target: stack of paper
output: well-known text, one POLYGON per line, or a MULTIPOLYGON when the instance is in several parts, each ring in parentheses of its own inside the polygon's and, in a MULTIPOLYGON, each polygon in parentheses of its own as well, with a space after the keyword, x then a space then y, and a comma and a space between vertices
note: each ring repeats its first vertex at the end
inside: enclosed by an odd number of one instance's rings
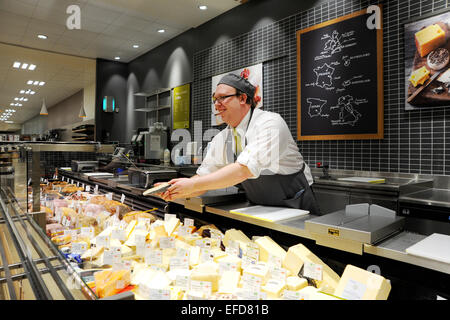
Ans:
POLYGON ((229 211, 232 213, 250 217, 267 221, 274 222, 293 218, 303 216, 309 214, 309 211, 305 210, 282 207, 262 206, 259 205, 231 210, 229 211))

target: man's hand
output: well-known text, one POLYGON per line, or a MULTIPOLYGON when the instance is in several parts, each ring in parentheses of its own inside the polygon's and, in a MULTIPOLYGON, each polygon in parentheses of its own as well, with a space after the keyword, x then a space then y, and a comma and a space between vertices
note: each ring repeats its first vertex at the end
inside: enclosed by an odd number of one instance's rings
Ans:
POLYGON ((180 198, 187 198, 191 194, 195 193, 195 183, 194 179, 184 178, 176 178, 178 179, 173 179, 168 182, 171 186, 160 197, 166 201, 171 201, 180 198))

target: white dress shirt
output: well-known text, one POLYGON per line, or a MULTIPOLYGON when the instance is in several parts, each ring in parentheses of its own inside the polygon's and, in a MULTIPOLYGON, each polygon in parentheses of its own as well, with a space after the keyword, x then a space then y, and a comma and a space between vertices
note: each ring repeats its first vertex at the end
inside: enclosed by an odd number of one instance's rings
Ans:
MULTIPOLYGON (((243 151, 238 156, 236 162, 246 166, 254 176, 249 179, 255 179, 262 175, 279 174, 286 175, 296 173, 302 168, 304 161, 285 121, 279 114, 259 109, 255 109, 249 125, 250 114, 250 110, 236 128, 236 131, 240 134, 243 151)), ((196 173, 201 176, 211 173, 227 165, 226 144, 227 135, 229 134, 233 137, 232 127, 228 126, 214 137, 211 142, 209 149, 206 155, 196 173)), ((304 173, 307 180, 310 185, 314 182, 310 170, 306 163, 304 173)), ((235 139, 231 139, 233 151, 236 151, 235 139)))

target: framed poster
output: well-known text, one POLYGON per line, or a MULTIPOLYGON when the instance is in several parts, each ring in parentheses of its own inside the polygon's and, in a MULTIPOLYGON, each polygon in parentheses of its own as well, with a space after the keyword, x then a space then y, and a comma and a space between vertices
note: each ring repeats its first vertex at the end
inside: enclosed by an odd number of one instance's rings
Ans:
POLYGON ((383 139, 383 108, 384 104, 383 89, 383 38, 381 20, 382 7, 378 6, 380 23, 378 27, 369 28, 369 20, 372 16, 366 9, 304 29, 297 31, 297 140, 383 139))
MULTIPOLYGON (((263 103, 262 70, 262 63, 255 65, 251 66, 224 73, 213 77, 212 78, 211 96, 213 95, 216 89, 218 83, 223 76, 230 73, 239 75, 247 79, 250 83, 256 87, 255 100, 257 103, 256 107, 258 108, 262 107, 263 103)), ((211 123, 214 127, 223 123, 223 121, 220 116, 215 116, 215 107, 213 103, 211 105, 212 116, 211 114, 211 123)))
POLYGON ((173 130, 178 129, 189 128, 190 112, 190 84, 186 84, 181 86, 175 87, 173 90, 173 130))
POLYGON ((448 9, 447 10, 413 20, 411 20, 404 24, 405 69, 405 110, 416 110, 426 108, 435 107, 450 106, 450 67, 449 63, 450 41, 450 13, 448 9))

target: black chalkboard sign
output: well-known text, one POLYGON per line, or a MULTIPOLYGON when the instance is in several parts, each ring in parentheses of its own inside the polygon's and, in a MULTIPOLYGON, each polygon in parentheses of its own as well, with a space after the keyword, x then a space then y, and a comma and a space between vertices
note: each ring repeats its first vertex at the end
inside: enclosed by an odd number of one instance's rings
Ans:
POLYGON ((367 21, 371 14, 365 9, 349 15, 297 31, 298 117, 298 140, 376 139, 383 139, 383 97, 382 28, 368 28, 367 21))

